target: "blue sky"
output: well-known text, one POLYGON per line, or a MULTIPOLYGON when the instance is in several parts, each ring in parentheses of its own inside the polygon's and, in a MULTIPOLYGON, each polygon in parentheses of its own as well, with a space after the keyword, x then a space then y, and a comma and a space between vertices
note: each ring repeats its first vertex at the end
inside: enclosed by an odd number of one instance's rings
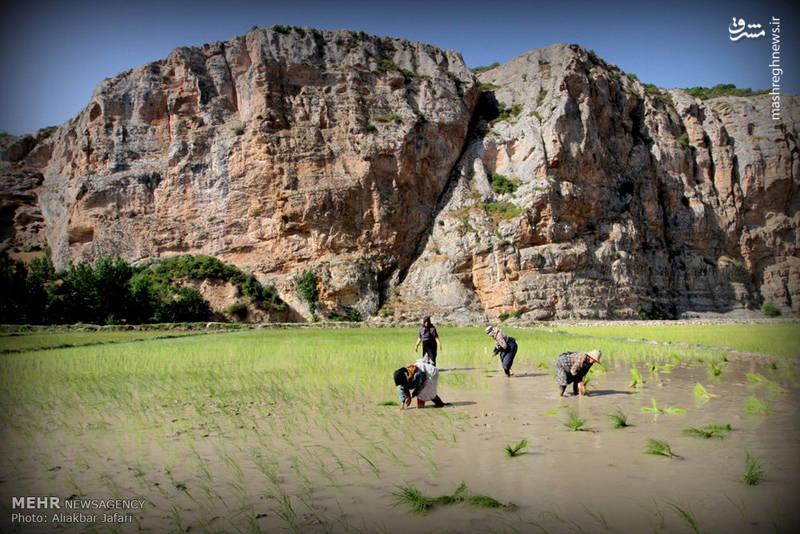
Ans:
POLYGON ((667 88, 732 83, 740 87, 768 88, 770 52, 768 38, 729 40, 728 26, 734 16, 765 26, 773 16, 781 18, 783 78, 782 91, 800 95, 800 74, 798 70, 798 10, 788 1, 676 2, 550 1, 423 1, 393 2, 344 0, 279 2, 247 0, 154 1, 150 0, 25 1, 7 0, 0 9, 2 56, 0 63, 0 130, 17 135, 65 122, 86 106, 96 85, 105 78, 144 63, 166 57, 176 46, 199 45, 244 34, 251 27, 284 24, 330 29, 346 29, 427 42, 460 51, 469 67, 506 61, 529 50, 564 42, 581 44, 626 71, 637 74, 640 80, 667 88))

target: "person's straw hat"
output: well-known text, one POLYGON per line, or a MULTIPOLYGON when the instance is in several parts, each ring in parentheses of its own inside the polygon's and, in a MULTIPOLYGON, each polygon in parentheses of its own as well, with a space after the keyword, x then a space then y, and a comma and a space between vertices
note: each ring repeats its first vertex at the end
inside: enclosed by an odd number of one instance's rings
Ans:
POLYGON ((594 360, 594 361, 599 362, 600 359, 602 354, 600 349, 598 348, 587 353, 588 356, 594 360))

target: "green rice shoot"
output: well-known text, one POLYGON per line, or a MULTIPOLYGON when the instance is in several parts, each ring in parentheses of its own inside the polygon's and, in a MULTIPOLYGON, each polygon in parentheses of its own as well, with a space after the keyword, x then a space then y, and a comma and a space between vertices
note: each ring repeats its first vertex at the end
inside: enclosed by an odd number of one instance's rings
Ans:
POLYGON ((764 479, 766 474, 759 462, 746 450, 745 463, 745 472, 741 480, 745 484, 749 486, 757 485, 764 479))
POLYGON ((746 376, 751 383, 757 386, 763 386, 769 391, 776 393, 786 393, 786 389, 785 389, 778 384, 768 379, 759 373, 748 373, 746 376))
POLYGON ((617 429, 627 427, 629 426, 627 422, 627 417, 619 408, 614 412, 607 415, 611 420, 613 428, 617 429))
POLYGON ((631 367, 630 372, 632 379, 631 384, 630 382, 629 387, 634 388, 640 387, 644 382, 639 371, 635 367, 631 367))
POLYGON ((473 494, 463 482, 462 482, 452 495, 444 495, 433 498, 427 497, 420 492, 415 486, 411 485, 403 487, 398 487, 398 491, 394 492, 395 500, 395 505, 406 505, 411 508, 411 512, 423 515, 429 512, 431 508, 436 506, 461 503, 465 503, 476 507, 493 508, 504 508, 508 506, 487 495, 473 494))
POLYGON ((659 440, 652 438, 648 438, 645 449, 645 453, 655 455, 661 455, 666 457, 673 458, 677 457, 677 455, 673 453, 669 444, 665 441, 659 440))
POLYGON ((767 404, 767 403, 753 396, 749 396, 744 400, 745 408, 745 412, 750 414, 761 415, 769 415, 773 413, 773 412, 767 404))
POLYGON ((528 443, 527 439, 522 439, 517 445, 513 446, 507 444, 505 447, 505 451, 508 457, 513 457, 519 455, 521 451, 527 447, 528 443))
POLYGON ((710 424, 699 427, 690 427, 681 431, 686 434, 707 439, 722 439, 726 437, 728 432, 732 430, 731 424, 722 425, 714 424, 710 424))
POLYGON ((696 534, 700 534, 699 528, 696 520, 692 514, 687 510, 673 503, 666 503, 670 506, 682 517, 696 534))
POLYGON ((573 410, 570 410, 568 416, 567 421, 563 423, 565 427, 573 431, 581 431, 585 424, 585 420, 578 417, 577 413, 573 410))
POLYGON ((709 392, 708 392, 704 386, 698 382, 694 388, 694 394, 698 399, 702 399, 706 400, 718 396, 709 392))
POLYGON ((686 413, 686 409, 677 408, 675 407, 659 408, 654 398, 651 399, 652 407, 646 407, 648 406, 641 407, 641 411, 644 412, 658 414, 668 413, 671 414, 682 414, 686 413))

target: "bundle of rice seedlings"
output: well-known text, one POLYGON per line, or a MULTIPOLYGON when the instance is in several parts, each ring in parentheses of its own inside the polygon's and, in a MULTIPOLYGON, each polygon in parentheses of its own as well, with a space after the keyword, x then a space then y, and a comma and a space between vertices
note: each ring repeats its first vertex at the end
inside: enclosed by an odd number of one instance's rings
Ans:
POLYGON ((745 412, 752 414, 768 415, 772 413, 772 411, 766 403, 753 396, 750 396, 745 399, 745 412))
POLYGON ((709 399, 718 396, 708 392, 703 385, 698 382, 694 389, 694 394, 696 398, 703 399, 709 399))
POLYGON ((424 496, 415 486, 411 485, 403 487, 398 487, 398 491, 394 492, 395 500, 396 505, 408 505, 413 513, 426 514, 433 506, 440 505, 454 504, 463 502, 477 507, 498 508, 504 508, 508 506, 489 496, 478 494, 473 494, 463 482, 462 482, 452 495, 444 495, 434 498, 424 496))
POLYGON ((612 427, 616 429, 625 427, 629 426, 627 423, 627 416, 618 408, 617 411, 613 413, 608 414, 608 415, 612 422, 612 427))
POLYGON ((652 408, 650 407, 641 407, 641 411, 644 412, 657 413, 655 414, 663 413, 663 410, 658 407, 656 402, 654 398, 651 399, 652 403, 652 408))
POLYGON ((659 440, 652 438, 648 438, 645 453, 649 454, 658 455, 662 455, 671 458, 678 457, 671 450, 669 444, 665 441, 659 440))
POLYGON ((629 387, 635 388, 639 386, 644 383, 643 379, 638 371, 635 367, 631 367, 630 372, 632 379, 631 384, 630 382, 629 387))
POLYGON ((786 393, 786 390, 778 384, 768 379, 759 373, 749 373, 746 375, 750 382, 757 386, 764 386, 768 390, 777 393, 786 393))
POLYGON ((527 447, 528 442, 527 439, 522 439, 517 445, 513 447, 510 445, 505 445, 505 451, 508 456, 511 457, 517 456, 523 449, 527 447))
POLYGON ((765 478, 765 472, 759 462, 746 450, 745 465, 745 473, 741 480, 747 485, 756 485, 765 478))
POLYGON ((394 492, 395 500, 395 504, 398 505, 403 504, 408 505, 413 513, 423 514, 427 513, 434 504, 433 500, 424 496, 415 486, 411 485, 403 487, 398 487, 398 491, 394 492))
POLYGON ((714 438, 721 439, 727 436, 727 432, 732 430, 731 424, 722 425, 710 424, 699 427, 691 427, 683 430, 682 432, 691 435, 708 439, 714 438))
POLYGON ((722 373, 722 369, 716 365, 714 361, 709 359, 708 363, 710 372, 713 376, 720 376, 722 373))
POLYGON ((580 431, 585 424, 585 420, 579 418, 577 414, 574 410, 570 410, 567 421, 563 424, 568 428, 573 431, 580 431))
POLYGON ((648 412, 658 414, 663 413, 678 414, 682 414, 687 412, 683 409, 672 407, 668 407, 664 409, 659 408, 654 398, 652 398, 652 407, 641 407, 641 412, 648 412))

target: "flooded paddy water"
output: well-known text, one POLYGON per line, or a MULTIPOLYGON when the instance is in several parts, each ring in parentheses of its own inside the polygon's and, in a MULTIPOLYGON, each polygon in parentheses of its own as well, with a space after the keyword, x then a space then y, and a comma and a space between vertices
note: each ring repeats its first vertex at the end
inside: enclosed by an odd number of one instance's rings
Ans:
POLYGON ((162 403, 137 412, 137 394, 110 397, 105 404, 66 412, 52 404, 52 413, 32 422, 24 408, 12 406, 1 447, 0 500, 4 509, 4 532, 163 532, 637 532, 797 532, 800 528, 800 368, 790 360, 731 357, 729 361, 630 361, 610 358, 592 372, 588 397, 559 397, 550 362, 543 366, 520 360, 509 380, 492 365, 453 365, 442 360, 439 393, 451 406, 419 410, 380 405, 394 397, 394 390, 386 376, 372 384, 320 390, 311 387, 290 398, 279 390, 230 397, 213 390, 190 399, 165 394, 162 403), (9 523, 11 497, 21 495, 56 495, 63 499, 145 499, 145 505, 122 522, 82 524, 48 521, 38 524, 9 523), (462 482, 474 494, 487 495, 508 506, 489 508, 460 503, 435 505, 423 515, 396 501, 401 489, 413 486, 428 498, 453 494, 462 482), (766 475, 756 486, 743 484, 746 451, 758 460, 766 475), (682 431, 711 424, 732 426, 721 438, 701 438, 682 431), (675 458, 644 453, 649 437, 668 442, 675 458), (614 429, 608 414, 619 411, 627 416, 628 427, 614 429), (766 403, 766 413, 747 413, 750 396, 766 403), (574 432, 564 425, 571 411, 586 424, 574 432), (511 458, 504 449, 526 439, 527 447, 511 458), (631 368, 636 368, 642 380, 633 388, 631 368))

